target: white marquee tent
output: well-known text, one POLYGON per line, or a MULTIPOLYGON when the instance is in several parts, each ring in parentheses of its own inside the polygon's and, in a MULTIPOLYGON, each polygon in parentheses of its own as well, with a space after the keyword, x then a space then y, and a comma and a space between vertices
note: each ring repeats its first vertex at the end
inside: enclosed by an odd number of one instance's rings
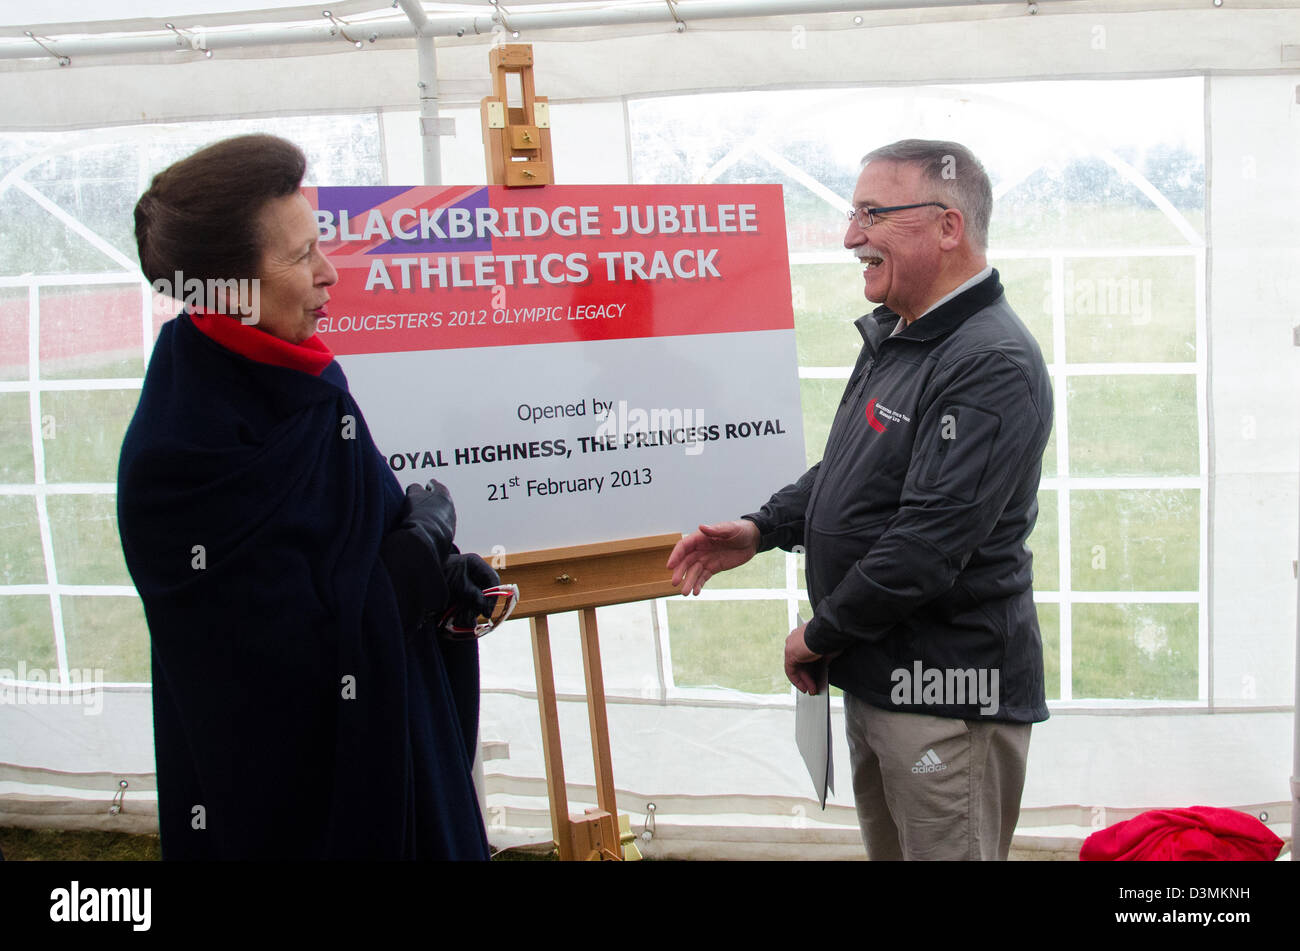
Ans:
MULTIPOLYGON (((117 544, 113 501, 116 455, 157 329, 131 238, 130 209, 153 173, 205 142, 247 130, 278 131, 305 146, 311 184, 483 183, 478 99, 490 93, 487 48, 506 39, 534 45, 538 92, 550 97, 557 181, 567 184, 778 182, 784 186, 808 456, 814 461, 852 358, 861 287, 839 238, 860 155, 904 136, 963 140, 989 166, 996 197, 990 256, 1049 360, 1058 404, 1032 543, 1053 718, 1035 729, 1016 847, 1027 858, 1073 849, 1087 832, 1147 809, 1198 804, 1242 808, 1289 837, 1292 799, 1300 462, 1300 237, 1300 1, 967 0, 622 0, 425 3, 352 0, 316 7, 288 0, 5 0, 0 11, 0 691, 0 824, 63 828, 156 829, 147 630, 117 544), (104 681, 92 704, 78 681, 94 670, 104 681)), ((838 796, 821 812, 793 744, 793 696, 780 674, 779 645, 806 596, 797 557, 776 554, 730 583, 721 578, 697 602, 678 598, 600 609, 618 801, 652 856, 789 858, 860 856, 838 700, 834 701, 838 796)), ((515 621, 483 641, 483 776, 490 837, 498 846, 549 838, 549 825, 528 626, 515 621)), ((552 624, 572 807, 595 803, 575 619, 552 624)))

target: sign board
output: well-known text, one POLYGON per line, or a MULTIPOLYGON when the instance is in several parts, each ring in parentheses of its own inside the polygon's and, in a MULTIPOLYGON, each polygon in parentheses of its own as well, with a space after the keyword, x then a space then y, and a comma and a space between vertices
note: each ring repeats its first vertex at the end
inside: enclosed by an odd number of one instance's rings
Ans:
POLYGON ((340 274, 317 332, 338 357, 380 449, 403 485, 435 478, 449 488, 459 510, 458 545, 486 556, 681 531, 754 510, 805 468, 783 206, 780 186, 747 186, 351 187, 307 189, 320 225, 321 246, 340 274))

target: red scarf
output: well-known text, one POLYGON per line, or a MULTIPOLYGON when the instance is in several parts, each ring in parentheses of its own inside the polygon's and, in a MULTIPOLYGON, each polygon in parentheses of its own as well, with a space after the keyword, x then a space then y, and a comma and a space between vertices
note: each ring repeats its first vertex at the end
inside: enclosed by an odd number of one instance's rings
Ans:
POLYGON ((209 338, 221 346, 254 361, 289 368, 317 376, 333 361, 334 355, 315 333, 300 344, 290 343, 232 317, 195 311, 189 315, 193 325, 209 338))

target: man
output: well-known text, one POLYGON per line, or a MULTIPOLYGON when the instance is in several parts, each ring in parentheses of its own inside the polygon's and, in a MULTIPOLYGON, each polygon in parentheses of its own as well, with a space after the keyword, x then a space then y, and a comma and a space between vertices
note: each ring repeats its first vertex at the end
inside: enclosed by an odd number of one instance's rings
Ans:
POLYGON ((844 243, 864 265, 865 297, 883 305, 856 322, 864 344, 836 415, 821 462, 744 519, 701 527, 678 544, 668 563, 684 594, 698 593, 713 573, 743 564, 758 551, 804 545, 813 618, 790 633, 785 646, 785 673, 800 691, 815 693, 814 666, 830 658, 830 682, 843 689, 856 806, 866 848, 871 859, 1006 859, 1018 816, 1031 724, 1046 719, 1041 643, 1031 589, 1031 555, 1025 543, 1035 523, 1041 458, 1052 424, 1052 391, 1040 349, 1012 310, 985 255, 992 196, 987 174, 972 154, 957 143, 907 140, 877 149, 864 159, 844 243))

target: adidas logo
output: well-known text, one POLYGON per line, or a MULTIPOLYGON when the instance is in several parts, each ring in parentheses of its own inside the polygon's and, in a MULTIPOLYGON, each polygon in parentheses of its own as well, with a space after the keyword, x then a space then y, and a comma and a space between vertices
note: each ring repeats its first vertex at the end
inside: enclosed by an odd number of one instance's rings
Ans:
POLYGON ((911 771, 915 774, 928 773, 942 771, 948 768, 941 760, 931 747, 913 767, 911 771))

